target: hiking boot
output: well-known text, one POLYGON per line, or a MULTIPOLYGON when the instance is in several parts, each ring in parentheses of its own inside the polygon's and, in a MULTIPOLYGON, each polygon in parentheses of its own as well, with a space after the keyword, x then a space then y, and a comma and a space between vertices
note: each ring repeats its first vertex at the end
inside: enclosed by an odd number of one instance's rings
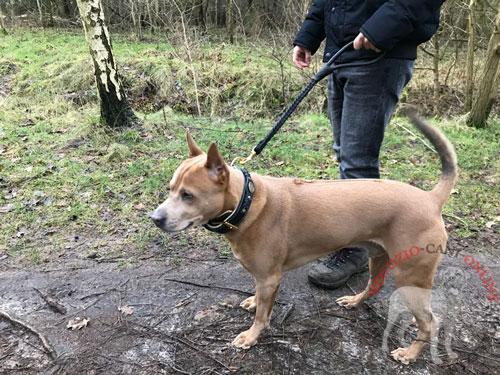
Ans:
POLYGON ((345 248, 331 254, 319 264, 316 265, 309 270, 308 277, 309 281, 320 287, 328 289, 334 289, 339 287, 346 283, 349 278, 354 274, 365 272, 368 268, 368 253, 365 249, 359 248, 345 248))

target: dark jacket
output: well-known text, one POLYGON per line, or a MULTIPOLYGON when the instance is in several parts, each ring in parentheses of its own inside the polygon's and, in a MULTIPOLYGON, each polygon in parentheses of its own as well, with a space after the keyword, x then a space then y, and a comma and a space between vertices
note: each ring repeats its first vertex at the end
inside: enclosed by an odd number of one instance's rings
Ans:
MULTIPOLYGON (((315 0, 293 43, 305 47, 313 54, 317 51, 322 41, 326 36, 326 44, 323 58, 325 62, 344 45, 353 40, 361 32, 378 49, 387 51, 386 57, 408 59, 415 59, 418 45, 430 39, 437 30, 439 25, 440 8, 444 0, 315 0)), ((363 49, 358 51, 347 50, 339 61, 346 61, 356 59, 373 57, 375 52, 363 49)))

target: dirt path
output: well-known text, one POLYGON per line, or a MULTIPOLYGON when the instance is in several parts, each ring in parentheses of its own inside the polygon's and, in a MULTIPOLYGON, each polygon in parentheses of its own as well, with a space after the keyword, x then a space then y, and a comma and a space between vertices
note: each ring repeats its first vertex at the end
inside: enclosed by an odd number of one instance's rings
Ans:
MULTIPOLYGON (((308 266, 286 274, 280 289, 271 327, 261 338, 258 345, 245 352, 229 345, 236 334, 252 325, 252 315, 238 307, 238 303, 253 292, 252 279, 233 257, 225 257, 203 245, 178 248, 166 255, 164 250, 156 248, 152 257, 134 265, 123 268, 113 260, 94 260, 75 258, 49 264, 42 268, 19 269, 12 259, 0 259, 0 310, 29 325, 47 339, 53 349, 54 359, 43 347, 39 336, 4 317, 0 317, 0 374, 9 374, 331 374, 335 373, 356 374, 493 374, 500 365, 500 320, 499 305, 488 302, 488 293, 475 270, 464 262, 464 256, 470 254, 489 272, 498 287, 500 266, 499 258, 488 252, 479 253, 475 250, 479 245, 496 250, 499 241, 492 230, 489 237, 479 234, 475 239, 461 240, 451 238, 450 248, 462 250, 458 257, 445 255, 436 276, 435 310, 448 316, 448 327, 452 327, 452 349, 459 357, 450 359, 445 350, 444 332, 440 332, 438 351, 442 364, 434 364, 427 346, 422 358, 408 366, 395 362, 382 349, 382 338, 386 327, 389 299, 394 288, 391 276, 386 282, 386 287, 375 297, 355 310, 345 310, 334 303, 335 298, 362 290, 368 277, 367 273, 351 279, 346 287, 333 291, 320 290, 306 282, 308 266), (77 331, 66 328, 68 321, 77 317, 89 319, 88 325, 77 331), (67 309, 66 315, 55 312, 42 297, 52 297, 67 309), (166 266, 165 257, 174 256, 181 250, 187 259, 174 266, 166 266), (450 272, 458 277, 449 279, 450 272)), ((389 333, 389 350, 399 347, 398 328, 389 333)), ((407 341, 417 333, 413 326, 407 326, 402 338, 407 341)))

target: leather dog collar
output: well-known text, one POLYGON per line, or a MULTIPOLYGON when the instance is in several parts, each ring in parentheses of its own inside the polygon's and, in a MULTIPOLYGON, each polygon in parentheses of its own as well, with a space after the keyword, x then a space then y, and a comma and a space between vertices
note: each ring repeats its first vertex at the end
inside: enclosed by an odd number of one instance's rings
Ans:
POLYGON ((254 184, 248 171, 243 168, 236 167, 244 174, 244 185, 242 194, 238 205, 234 211, 230 210, 227 211, 215 218, 210 220, 204 227, 209 230, 216 233, 224 234, 232 230, 237 230, 239 224, 245 217, 250 207, 255 190, 254 184))

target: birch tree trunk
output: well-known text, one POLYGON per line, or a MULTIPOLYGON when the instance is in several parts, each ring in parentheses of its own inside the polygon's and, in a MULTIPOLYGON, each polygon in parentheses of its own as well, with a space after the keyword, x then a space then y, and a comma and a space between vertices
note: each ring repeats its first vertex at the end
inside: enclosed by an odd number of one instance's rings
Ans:
POLYGON ((465 103, 465 109, 467 112, 471 110, 472 104, 472 99, 474 87, 473 83, 474 67, 474 51, 475 45, 476 23, 475 16, 476 0, 470 0, 468 9, 469 13, 468 24, 468 47, 467 51, 466 72, 466 80, 465 103))
POLYGON ((487 55, 482 77, 479 84, 477 95, 466 121, 468 125, 482 128, 486 126, 486 121, 491 110, 491 104, 492 90, 498 91, 498 87, 494 87, 496 77, 500 60, 500 9, 497 14, 493 31, 488 44, 487 55))
POLYGON ((41 26, 44 27, 44 21, 42 5, 41 0, 36 0, 38 12, 39 12, 39 21, 41 26))
POLYGON ((95 76, 101 104, 100 108, 101 120, 109 126, 114 127, 128 126, 136 120, 126 97, 117 72, 116 67, 112 53, 111 44, 108 30, 105 24, 104 15, 101 0, 77 0, 77 2, 91 56, 94 64, 95 76))

